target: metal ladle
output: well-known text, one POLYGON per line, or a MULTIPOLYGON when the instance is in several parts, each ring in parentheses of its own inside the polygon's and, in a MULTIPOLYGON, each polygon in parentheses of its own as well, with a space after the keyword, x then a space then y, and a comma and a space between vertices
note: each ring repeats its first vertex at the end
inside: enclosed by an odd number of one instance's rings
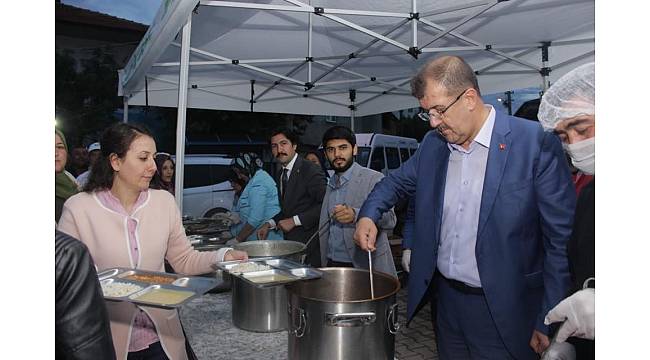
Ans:
POLYGON ((371 252, 372 251, 368 250, 369 270, 370 281, 371 299, 374 299, 374 291, 373 274, 372 257, 371 252))

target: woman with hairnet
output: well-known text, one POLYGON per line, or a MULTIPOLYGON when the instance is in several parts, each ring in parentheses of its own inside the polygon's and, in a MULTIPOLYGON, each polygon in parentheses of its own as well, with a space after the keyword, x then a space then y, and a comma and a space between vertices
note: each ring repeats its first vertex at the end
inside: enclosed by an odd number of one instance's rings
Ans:
MULTIPOLYGON (((595 217, 594 207, 595 180, 591 180, 580 192, 577 204, 572 236, 568 245, 569 262, 572 279, 571 295, 550 310, 545 319, 546 324, 564 321, 556 334, 556 342, 561 343, 571 336, 570 342, 575 346, 577 359, 594 359, 595 317, 594 301, 595 293, 595 265, 595 243, 594 239, 595 217)), ((538 116, 541 124, 546 130, 555 132, 559 137, 574 166, 586 174, 593 175, 595 171, 595 67, 594 62, 581 66, 566 74, 551 86, 542 98, 538 116)))
MULTIPOLYGON (((269 174, 262 169, 262 162, 256 154, 252 153, 245 153, 237 157, 232 167, 237 176, 246 183, 245 187, 240 196, 237 205, 241 222, 231 228, 231 232, 237 236, 229 243, 258 239, 256 229, 274 216, 280 212, 279 199, 275 182, 269 174)), ((282 232, 274 230, 269 232, 267 239, 272 240, 279 240, 283 239, 282 232)))

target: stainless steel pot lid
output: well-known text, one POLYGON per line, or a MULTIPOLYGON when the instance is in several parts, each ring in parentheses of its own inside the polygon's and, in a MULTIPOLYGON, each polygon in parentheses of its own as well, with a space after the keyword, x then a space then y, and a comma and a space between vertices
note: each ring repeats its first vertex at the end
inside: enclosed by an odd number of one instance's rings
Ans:
POLYGON ((236 250, 246 251, 249 257, 285 256, 295 254, 301 252, 305 249, 305 244, 299 242, 283 240, 259 240, 255 241, 249 241, 240 243, 233 246, 236 250))

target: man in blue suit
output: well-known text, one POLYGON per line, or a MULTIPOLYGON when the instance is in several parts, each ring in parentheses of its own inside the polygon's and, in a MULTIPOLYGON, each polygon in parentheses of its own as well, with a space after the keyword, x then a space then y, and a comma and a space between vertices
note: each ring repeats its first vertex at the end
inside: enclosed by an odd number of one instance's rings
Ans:
POLYGON ((436 301, 436 337, 440 359, 535 359, 549 345, 549 328, 544 325, 544 315, 565 296, 569 286, 569 274, 566 246, 571 233, 576 195, 560 142, 554 134, 543 131, 539 123, 502 114, 482 102, 476 77, 472 69, 459 57, 445 56, 427 63, 411 81, 412 91, 425 111, 419 115, 436 130, 426 134, 416 154, 398 169, 376 185, 361 208, 354 238, 360 248, 373 250, 377 231, 375 224, 387 210, 401 198, 413 196, 415 200, 415 233, 412 249, 407 312, 410 321, 421 306, 432 299, 436 301))

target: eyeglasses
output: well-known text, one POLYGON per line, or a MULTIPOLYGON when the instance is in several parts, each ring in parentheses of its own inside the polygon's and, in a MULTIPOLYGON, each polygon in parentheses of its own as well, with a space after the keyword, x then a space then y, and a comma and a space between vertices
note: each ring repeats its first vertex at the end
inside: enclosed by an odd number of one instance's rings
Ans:
POLYGON ((445 112, 451 108, 466 92, 469 88, 459 94, 455 99, 455 100, 441 110, 435 108, 439 105, 437 105, 430 108, 419 113, 418 112, 418 117, 422 120, 428 122, 433 118, 438 120, 442 118, 445 112))

